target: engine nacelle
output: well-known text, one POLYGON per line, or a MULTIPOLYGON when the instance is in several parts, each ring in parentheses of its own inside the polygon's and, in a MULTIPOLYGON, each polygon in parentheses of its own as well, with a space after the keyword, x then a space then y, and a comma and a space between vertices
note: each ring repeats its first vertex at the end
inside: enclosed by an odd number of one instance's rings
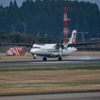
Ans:
POLYGON ((58 55, 58 53, 53 53, 52 52, 51 57, 57 57, 58 55))

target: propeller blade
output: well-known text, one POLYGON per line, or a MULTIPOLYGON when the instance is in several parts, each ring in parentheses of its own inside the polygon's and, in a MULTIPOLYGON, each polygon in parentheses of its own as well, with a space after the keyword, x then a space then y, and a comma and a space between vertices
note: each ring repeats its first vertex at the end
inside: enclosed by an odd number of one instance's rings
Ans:
POLYGON ((34 39, 33 42, 28 41, 29 44, 32 49, 34 43, 35 43, 34 39))

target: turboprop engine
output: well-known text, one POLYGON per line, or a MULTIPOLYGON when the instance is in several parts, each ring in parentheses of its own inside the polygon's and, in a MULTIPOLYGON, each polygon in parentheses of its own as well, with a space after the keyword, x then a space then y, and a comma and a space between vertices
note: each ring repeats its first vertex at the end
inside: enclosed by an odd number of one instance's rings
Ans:
POLYGON ((51 57, 57 57, 58 55, 58 53, 53 53, 52 52, 51 57))

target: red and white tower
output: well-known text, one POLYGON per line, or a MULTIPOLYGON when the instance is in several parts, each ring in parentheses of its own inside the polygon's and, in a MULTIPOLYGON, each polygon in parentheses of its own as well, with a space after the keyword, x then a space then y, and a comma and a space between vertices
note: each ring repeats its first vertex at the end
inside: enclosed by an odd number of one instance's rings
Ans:
POLYGON ((67 7, 64 7, 64 24, 63 37, 63 43, 68 43, 68 35, 69 31, 67 25, 68 22, 70 22, 70 19, 67 18, 67 7))

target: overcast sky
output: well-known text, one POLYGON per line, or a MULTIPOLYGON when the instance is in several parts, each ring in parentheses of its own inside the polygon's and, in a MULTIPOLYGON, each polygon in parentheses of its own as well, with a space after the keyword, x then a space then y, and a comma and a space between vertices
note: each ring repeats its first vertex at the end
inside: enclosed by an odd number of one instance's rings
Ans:
MULTIPOLYGON (((9 3, 11 0, 0 0, 0 6, 2 4, 4 7, 9 6, 9 3)), ((100 0, 77 0, 80 1, 87 1, 85 2, 90 1, 92 3, 97 3, 97 4, 99 7, 100 10, 100 0)), ((23 1, 27 1, 25 0, 16 0, 19 7, 20 6, 21 6, 23 1)), ((12 0, 13 1, 15 0, 12 0)))

